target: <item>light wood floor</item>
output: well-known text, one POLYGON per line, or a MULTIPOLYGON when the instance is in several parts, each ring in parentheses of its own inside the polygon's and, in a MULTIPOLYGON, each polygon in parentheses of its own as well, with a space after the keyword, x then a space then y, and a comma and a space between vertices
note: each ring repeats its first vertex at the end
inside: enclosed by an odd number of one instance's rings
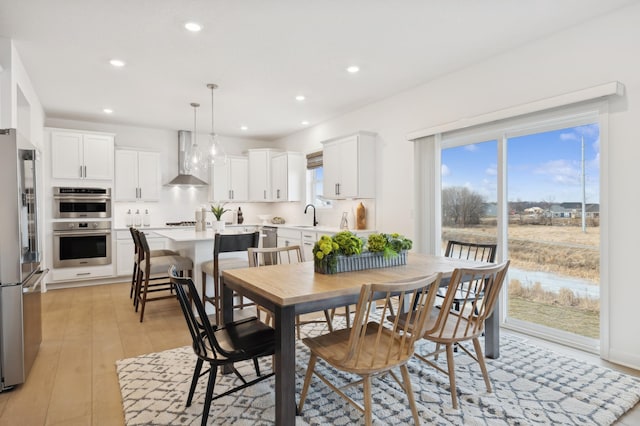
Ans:
MULTIPOLYGON (((183 317, 175 300, 165 300, 147 304, 144 323, 139 323, 139 315, 135 313, 128 295, 129 288, 127 283, 68 289, 51 290, 43 295, 43 340, 39 354, 26 383, 11 391, 0 393, 0 425, 25 425, 29 426, 46 425, 123 425, 124 421, 119 387, 115 367, 116 360, 191 344, 183 317)), ((619 421, 619 425, 640 425, 640 408, 637 404, 635 408, 619 421)), ((625 372, 640 376, 640 372, 626 369, 625 372)), ((579 353, 580 356, 592 357, 591 355, 579 353)))

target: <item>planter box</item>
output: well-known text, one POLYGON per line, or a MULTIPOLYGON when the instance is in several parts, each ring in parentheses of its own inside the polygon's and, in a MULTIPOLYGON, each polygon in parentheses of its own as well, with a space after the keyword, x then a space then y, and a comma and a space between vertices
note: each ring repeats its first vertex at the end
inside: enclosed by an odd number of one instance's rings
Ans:
POLYGON ((377 253, 366 252, 360 255, 348 256, 341 255, 337 257, 337 263, 335 271, 331 271, 327 265, 320 265, 316 262, 314 266, 315 272, 325 274, 329 274, 370 269, 390 267, 404 265, 407 263, 407 251, 402 251, 395 257, 386 259, 382 253, 377 253))

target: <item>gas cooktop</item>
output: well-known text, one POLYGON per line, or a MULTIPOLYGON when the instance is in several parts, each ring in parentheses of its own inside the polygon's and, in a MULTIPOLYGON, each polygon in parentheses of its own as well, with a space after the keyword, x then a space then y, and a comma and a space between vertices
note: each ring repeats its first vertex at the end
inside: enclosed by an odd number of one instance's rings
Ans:
POLYGON ((194 221, 182 221, 178 222, 168 222, 164 224, 167 226, 177 226, 177 227, 181 226, 186 227, 191 226, 195 227, 196 222, 194 221))

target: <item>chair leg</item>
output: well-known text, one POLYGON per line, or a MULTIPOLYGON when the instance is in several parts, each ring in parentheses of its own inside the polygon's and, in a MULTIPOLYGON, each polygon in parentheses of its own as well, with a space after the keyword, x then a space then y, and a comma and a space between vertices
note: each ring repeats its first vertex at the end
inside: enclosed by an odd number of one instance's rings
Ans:
POLYGON ((458 409, 457 397, 457 393, 455 379, 455 370, 453 354, 453 344, 446 344, 446 348, 448 369, 450 385, 450 390, 452 402, 452 406, 454 409, 458 409))
POLYGON ((364 399, 364 404, 365 426, 372 426, 372 407, 371 384, 371 377, 367 375, 363 377, 364 399))
POLYGON ((488 393, 492 393, 491 383, 488 374, 480 342, 477 338, 473 338, 473 343, 476 354, 477 359, 481 369, 488 393))
POLYGON ((329 311, 328 310, 324 310, 325 319, 328 327, 329 332, 333 332, 332 319, 329 311))
POLYGON ((190 407, 192 403, 193 396, 195 391, 200 374, 201 369, 203 364, 203 360, 199 358, 198 357, 197 362, 194 371, 186 404, 186 407, 190 407))
POLYGON ((206 426, 208 418, 210 407, 212 400, 216 377, 217 369, 215 366, 211 365, 209 375, 206 392, 203 411, 202 417, 201 426, 206 426))
POLYGON ((296 315, 296 327, 297 339, 300 340, 301 338, 301 333, 300 316, 298 315, 296 315))
POLYGON ((345 310, 346 322, 347 328, 351 328, 350 308, 348 304, 347 305, 345 306, 345 310))
POLYGON ((410 406, 413 416, 415 424, 418 425, 420 424, 419 417, 414 396, 413 392, 410 378, 407 366, 404 363, 400 368, 402 375, 404 384, 404 388, 408 398, 410 406))
POLYGON ((317 356, 312 353, 309 361, 302 390, 298 407, 298 414, 301 415, 303 410, 304 403, 307 395, 310 383, 314 370, 317 358, 317 356))
MULTIPOLYGON (((132 300, 135 293, 137 274, 137 261, 134 261, 133 271, 132 276, 130 292, 130 297, 132 300)), ((135 303, 135 298, 134 300, 134 305, 135 303)))
POLYGON ((259 377, 261 376, 260 369, 259 365, 258 358, 253 358, 254 366, 257 376, 259 377))
POLYGON ((148 290, 149 280, 149 274, 145 272, 144 277, 144 287, 141 291, 141 299, 140 318, 140 322, 143 322, 143 318, 145 309, 148 290))

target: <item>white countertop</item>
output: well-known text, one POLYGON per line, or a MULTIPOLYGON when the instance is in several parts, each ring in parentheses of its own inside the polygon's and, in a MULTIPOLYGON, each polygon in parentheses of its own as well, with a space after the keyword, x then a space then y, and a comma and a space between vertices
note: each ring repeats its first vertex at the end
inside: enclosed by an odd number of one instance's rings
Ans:
MULTIPOLYGON (((170 229, 160 229, 152 230, 155 234, 169 239, 175 242, 186 242, 209 241, 214 241, 215 232, 211 229, 204 231, 195 231, 195 228, 191 227, 173 227, 170 229)), ((227 228, 221 233, 226 234, 244 233, 244 229, 241 227, 236 227, 232 228, 227 228)))

